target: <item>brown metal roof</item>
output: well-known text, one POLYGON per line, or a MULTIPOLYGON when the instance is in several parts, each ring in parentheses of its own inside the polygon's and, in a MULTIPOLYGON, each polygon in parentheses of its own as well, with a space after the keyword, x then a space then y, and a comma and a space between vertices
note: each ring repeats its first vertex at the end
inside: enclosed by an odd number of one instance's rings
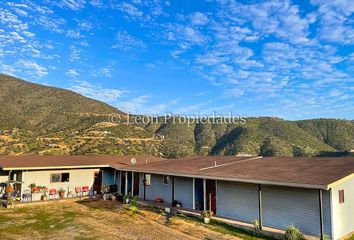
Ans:
POLYGON ((45 156, 26 155, 22 156, 0 156, 0 169, 35 169, 67 167, 90 167, 109 166, 113 165, 118 166, 122 166, 131 164, 131 159, 134 158, 137 160, 137 165, 142 163, 159 161, 163 160, 161 158, 152 156, 87 156, 45 156))
POLYGON ((134 166, 128 166, 122 167, 128 170, 131 169, 144 172, 173 174, 183 176, 197 176, 208 178, 260 183, 267 183, 288 186, 288 185, 308 187, 326 187, 330 184, 335 182, 354 173, 354 158, 336 158, 314 157, 310 158, 288 157, 245 158, 235 157, 221 157, 217 156, 213 157, 201 157, 196 157, 184 158, 176 160, 167 160, 144 165, 134 166), (216 163, 217 167, 212 167, 216 163), (213 168, 203 169, 207 167, 213 168))
POLYGON ((181 176, 200 177, 214 179, 239 181, 256 183, 317 188, 328 188, 329 185, 350 175, 354 175, 354 158, 335 158, 315 157, 309 158, 287 157, 274 157, 260 158, 225 156, 198 156, 169 160, 151 156, 35 156, 0 156, 0 168, 7 170, 14 169, 36 169, 74 167, 78 168, 89 167, 99 167, 110 166, 119 170, 123 170, 181 176), (131 164, 131 158, 137 159, 136 165, 131 164))

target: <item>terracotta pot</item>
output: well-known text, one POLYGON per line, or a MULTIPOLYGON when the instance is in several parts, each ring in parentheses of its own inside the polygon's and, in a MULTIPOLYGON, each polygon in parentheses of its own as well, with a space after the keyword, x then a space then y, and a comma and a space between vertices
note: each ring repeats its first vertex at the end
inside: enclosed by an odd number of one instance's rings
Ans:
POLYGON ((59 194, 60 198, 64 198, 65 196, 65 192, 59 192, 59 194))

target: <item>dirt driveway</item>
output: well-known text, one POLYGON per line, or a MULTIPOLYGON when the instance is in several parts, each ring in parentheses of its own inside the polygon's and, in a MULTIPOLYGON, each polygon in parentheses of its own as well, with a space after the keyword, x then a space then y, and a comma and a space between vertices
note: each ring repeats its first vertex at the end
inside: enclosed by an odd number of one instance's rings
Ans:
MULTIPOLYGON (((185 239, 241 239, 241 238, 213 230, 203 224, 196 221, 185 220, 177 217, 171 218, 170 223, 165 224, 161 215, 152 211, 142 209, 139 214, 132 214, 120 204, 116 202, 89 199, 91 200, 55 202, 37 205, 29 205, 9 210, 0 210, 0 239, 66 239, 135 239, 139 240, 162 239, 174 239, 178 240, 185 239)), ((246 239, 254 239, 250 238, 246 237, 246 239)))

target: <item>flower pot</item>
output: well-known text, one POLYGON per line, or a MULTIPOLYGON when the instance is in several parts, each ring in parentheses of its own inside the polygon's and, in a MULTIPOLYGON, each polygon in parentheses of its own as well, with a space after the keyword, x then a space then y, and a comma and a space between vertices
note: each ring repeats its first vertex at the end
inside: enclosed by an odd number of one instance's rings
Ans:
POLYGON ((65 196, 65 192, 59 192, 59 196, 60 198, 64 198, 65 196))
POLYGON ((204 218, 204 222, 205 224, 209 224, 211 219, 209 218, 204 218))

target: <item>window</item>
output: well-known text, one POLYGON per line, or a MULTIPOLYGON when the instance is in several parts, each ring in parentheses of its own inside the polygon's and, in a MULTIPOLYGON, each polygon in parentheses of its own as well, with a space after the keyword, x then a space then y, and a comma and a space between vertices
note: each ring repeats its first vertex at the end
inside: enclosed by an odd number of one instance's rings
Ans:
POLYGON ((61 174, 51 174, 51 181, 50 182, 52 183, 61 182, 61 174))
POLYGON ((61 182, 69 182, 69 173, 62 173, 61 176, 61 182))
POLYGON ((167 185, 171 184, 170 183, 170 176, 168 176, 164 175, 163 178, 163 183, 167 185))
POLYGON ((151 174, 145 174, 145 178, 144 182, 145 186, 151 186, 151 174))
POLYGON ((345 201, 344 196, 344 190, 339 190, 339 202, 340 204, 344 203, 344 199, 345 201))
POLYGON ((51 174, 50 177, 50 182, 52 183, 65 182, 69 182, 70 176, 70 174, 68 173, 58 173, 54 174, 51 174))

